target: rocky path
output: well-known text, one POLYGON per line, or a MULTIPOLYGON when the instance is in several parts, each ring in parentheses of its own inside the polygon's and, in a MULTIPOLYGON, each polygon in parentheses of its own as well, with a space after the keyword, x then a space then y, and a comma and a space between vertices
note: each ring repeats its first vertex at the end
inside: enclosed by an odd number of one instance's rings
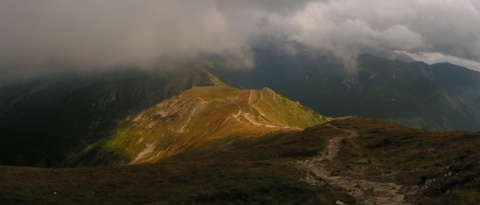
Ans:
MULTIPOLYGON (((337 157, 340 150, 341 143, 344 139, 357 137, 358 133, 353 130, 347 130, 332 126, 329 127, 342 130, 347 135, 340 137, 336 137, 329 140, 326 150, 318 156, 302 161, 298 161, 297 164, 300 168, 307 171, 307 175, 302 180, 312 185, 321 186, 327 183, 345 190, 356 199, 359 204, 376 205, 384 204, 395 205, 404 205, 409 204, 404 199, 405 195, 402 190, 408 190, 408 188, 392 183, 377 182, 357 179, 347 176, 343 176, 331 171, 331 168, 328 167, 325 162, 333 160, 337 157), (322 181, 318 180, 319 177, 322 181)), ((342 204, 341 202, 337 202, 337 204, 342 204)))

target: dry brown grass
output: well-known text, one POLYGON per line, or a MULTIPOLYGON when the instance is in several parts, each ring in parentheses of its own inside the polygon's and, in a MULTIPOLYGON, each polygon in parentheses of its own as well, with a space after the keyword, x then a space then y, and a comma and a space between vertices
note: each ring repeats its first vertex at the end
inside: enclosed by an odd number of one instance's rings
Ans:
MULTIPOLYGON (((344 191, 328 185, 317 187, 298 181, 306 174, 294 166, 297 161, 318 155, 326 146, 326 142, 333 137, 345 135, 344 130, 355 130, 360 136, 342 141, 338 159, 328 163, 342 174, 354 169, 362 174, 355 177, 381 181, 387 178, 401 185, 423 185, 427 179, 437 179, 424 191, 415 197, 415 201, 420 204, 479 204, 480 176, 479 156, 480 134, 472 132, 429 132, 402 127, 386 121, 354 117, 337 120, 302 131, 274 132, 260 137, 242 138, 221 149, 193 152, 187 152, 162 160, 159 164, 124 166, 113 166, 67 169, 49 169, 18 167, 0 167, 0 204, 132 204, 136 203, 147 204, 279 204, 332 204, 337 200, 352 204, 356 202, 344 191), (354 164, 360 158, 369 158, 372 164, 364 165, 354 164), (450 171, 452 176, 443 176, 450 171)), ((215 143, 208 145, 213 147, 215 143)))

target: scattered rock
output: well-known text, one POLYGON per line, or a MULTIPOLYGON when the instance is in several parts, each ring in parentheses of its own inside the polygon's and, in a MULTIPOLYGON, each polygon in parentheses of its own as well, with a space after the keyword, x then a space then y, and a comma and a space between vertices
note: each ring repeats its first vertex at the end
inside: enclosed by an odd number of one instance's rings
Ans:
POLYGON ((335 204, 338 205, 346 205, 346 204, 338 200, 337 200, 335 204))
MULTIPOLYGON (((410 190, 408 186, 403 191, 404 187, 392 182, 394 177, 384 173, 382 179, 387 180, 391 178, 391 183, 370 181, 363 179, 358 179, 354 176, 341 176, 339 170, 327 168, 323 163, 313 163, 317 161, 321 162, 325 160, 334 160, 338 155, 339 149, 342 139, 357 137, 358 134, 350 130, 343 130, 348 133, 349 137, 337 137, 329 140, 325 154, 312 158, 312 161, 299 162, 300 166, 309 171, 309 173, 303 180, 308 182, 307 178, 320 178, 324 180, 330 185, 344 189, 361 204, 402 204, 404 205, 411 204, 405 201, 405 192, 409 190, 413 193, 409 197, 418 194, 418 185, 415 190, 410 190), (309 175, 314 174, 316 177, 309 175)), ((353 161, 353 164, 360 164, 364 165, 373 163, 367 158, 362 158, 357 161, 353 161)), ((335 205, 346 205, 343 201, 336 200, 335 205)), ((341 128, 332 127, 339 130, 341 128)), ((347 175, 349 172, 345 172, 347 175)))
POLYGON ((413 196, 417 194, 417 191, 415 190, 413 190, 406 193, 406 194, 410 196, 413 196))
POLYGON ((403 187, 400 185, 396 185, 395 188, 395 190, 399 190, 403 187))
POLYGON ((360 164, 370 164, 371 162, 368 158, 365 158, 361 159, 355 162, 355 163, 360 164))
POLYGON ((447 194, 451 193, 451 190, 446 190, 445 194, 446 193, 447 194))
POLYGON ((333 171, 330 173, 330 176, 339 176, 340 174, 341 173, 337 170, 333 171))
POLYGON ((307 183, 313 186, 315 186, 322 185, 321 180, 320 182, 317 178, 310 174, 308 174, 305 176, 306 177, 299 180, 307 183))
POLYGON ((435 181, 434 179, 427 179, 424 184, 426 185, 431 183, 435 181))

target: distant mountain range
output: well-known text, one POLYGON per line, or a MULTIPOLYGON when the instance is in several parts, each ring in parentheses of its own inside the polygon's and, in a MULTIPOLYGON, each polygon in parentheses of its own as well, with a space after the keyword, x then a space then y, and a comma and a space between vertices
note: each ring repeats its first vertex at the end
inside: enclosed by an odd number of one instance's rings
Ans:
POLYGON ((480 73, 466 68, 447 63, 441 63, 430 65, 420 62, 406 62, 395 60, 389 60, 369 55, 358 56, 356 67, 346 67, 342 62, 327 56, 315 55, 311 52, 299 50, 296 54, 287 53, 277 49, 259 49, 254 51, 255 61, 254 69, 230 69, 219 57, 204 61, 205 67, 221 79, 242 88, 249 89, 258 89, 266 86, 289 98, 297 101, 325 115, 335 117, 355 115, 386 119, 410 127, 432 130, 480 130, 480 77, 480 73))

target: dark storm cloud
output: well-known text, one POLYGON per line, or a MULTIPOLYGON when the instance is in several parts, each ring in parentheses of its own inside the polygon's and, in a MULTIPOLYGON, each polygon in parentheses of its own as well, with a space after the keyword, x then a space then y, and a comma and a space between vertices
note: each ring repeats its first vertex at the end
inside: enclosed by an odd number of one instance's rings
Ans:
POLYGON ((2 61, 30 61, 39 62, 47 60, 60 60, 86 65, 126 63, 139 64, 148 64, 159 56, 166 55, 193 55, 199 52, 220 52, 224 50, 243 46, 241 38, 230 31, 231 25, 216 8, 215 1, 145 1, 112 0, 98 1, 89 0, 83 1, 64 0, 26 1, 14 1, 1 2, 0 10, 1 28, 0 41, 2 45, 0 52, 2 61))
MULTIPOLYGON (((377 0, 301 1, 279 0, 264 1, 180 0, 173 1, 153 0, 81 0, 44 0, 40 1, 26 0, 2 0, 0 6, 0 74, 8 72, 24 72, 52 62, 62 62, 84 68, 97 66, 130 65, 149 66, 161 57, 189 58, 201 53, 216 53, 227 55, 242 67, 248 67, 254 60, 251 54, 251 48, 257 46, 266 38, 278 38, 300 42, 312 48, 332 52, 349 63, 358 53, 367 50, 403 51, 413 53, 437 53, 476 61, 480 61, 480 21, 479 0, 460 0, 456 1, 442 0, 377 0)), ((294 48, 285 46, 288 51, 295 53, 294 48)))

